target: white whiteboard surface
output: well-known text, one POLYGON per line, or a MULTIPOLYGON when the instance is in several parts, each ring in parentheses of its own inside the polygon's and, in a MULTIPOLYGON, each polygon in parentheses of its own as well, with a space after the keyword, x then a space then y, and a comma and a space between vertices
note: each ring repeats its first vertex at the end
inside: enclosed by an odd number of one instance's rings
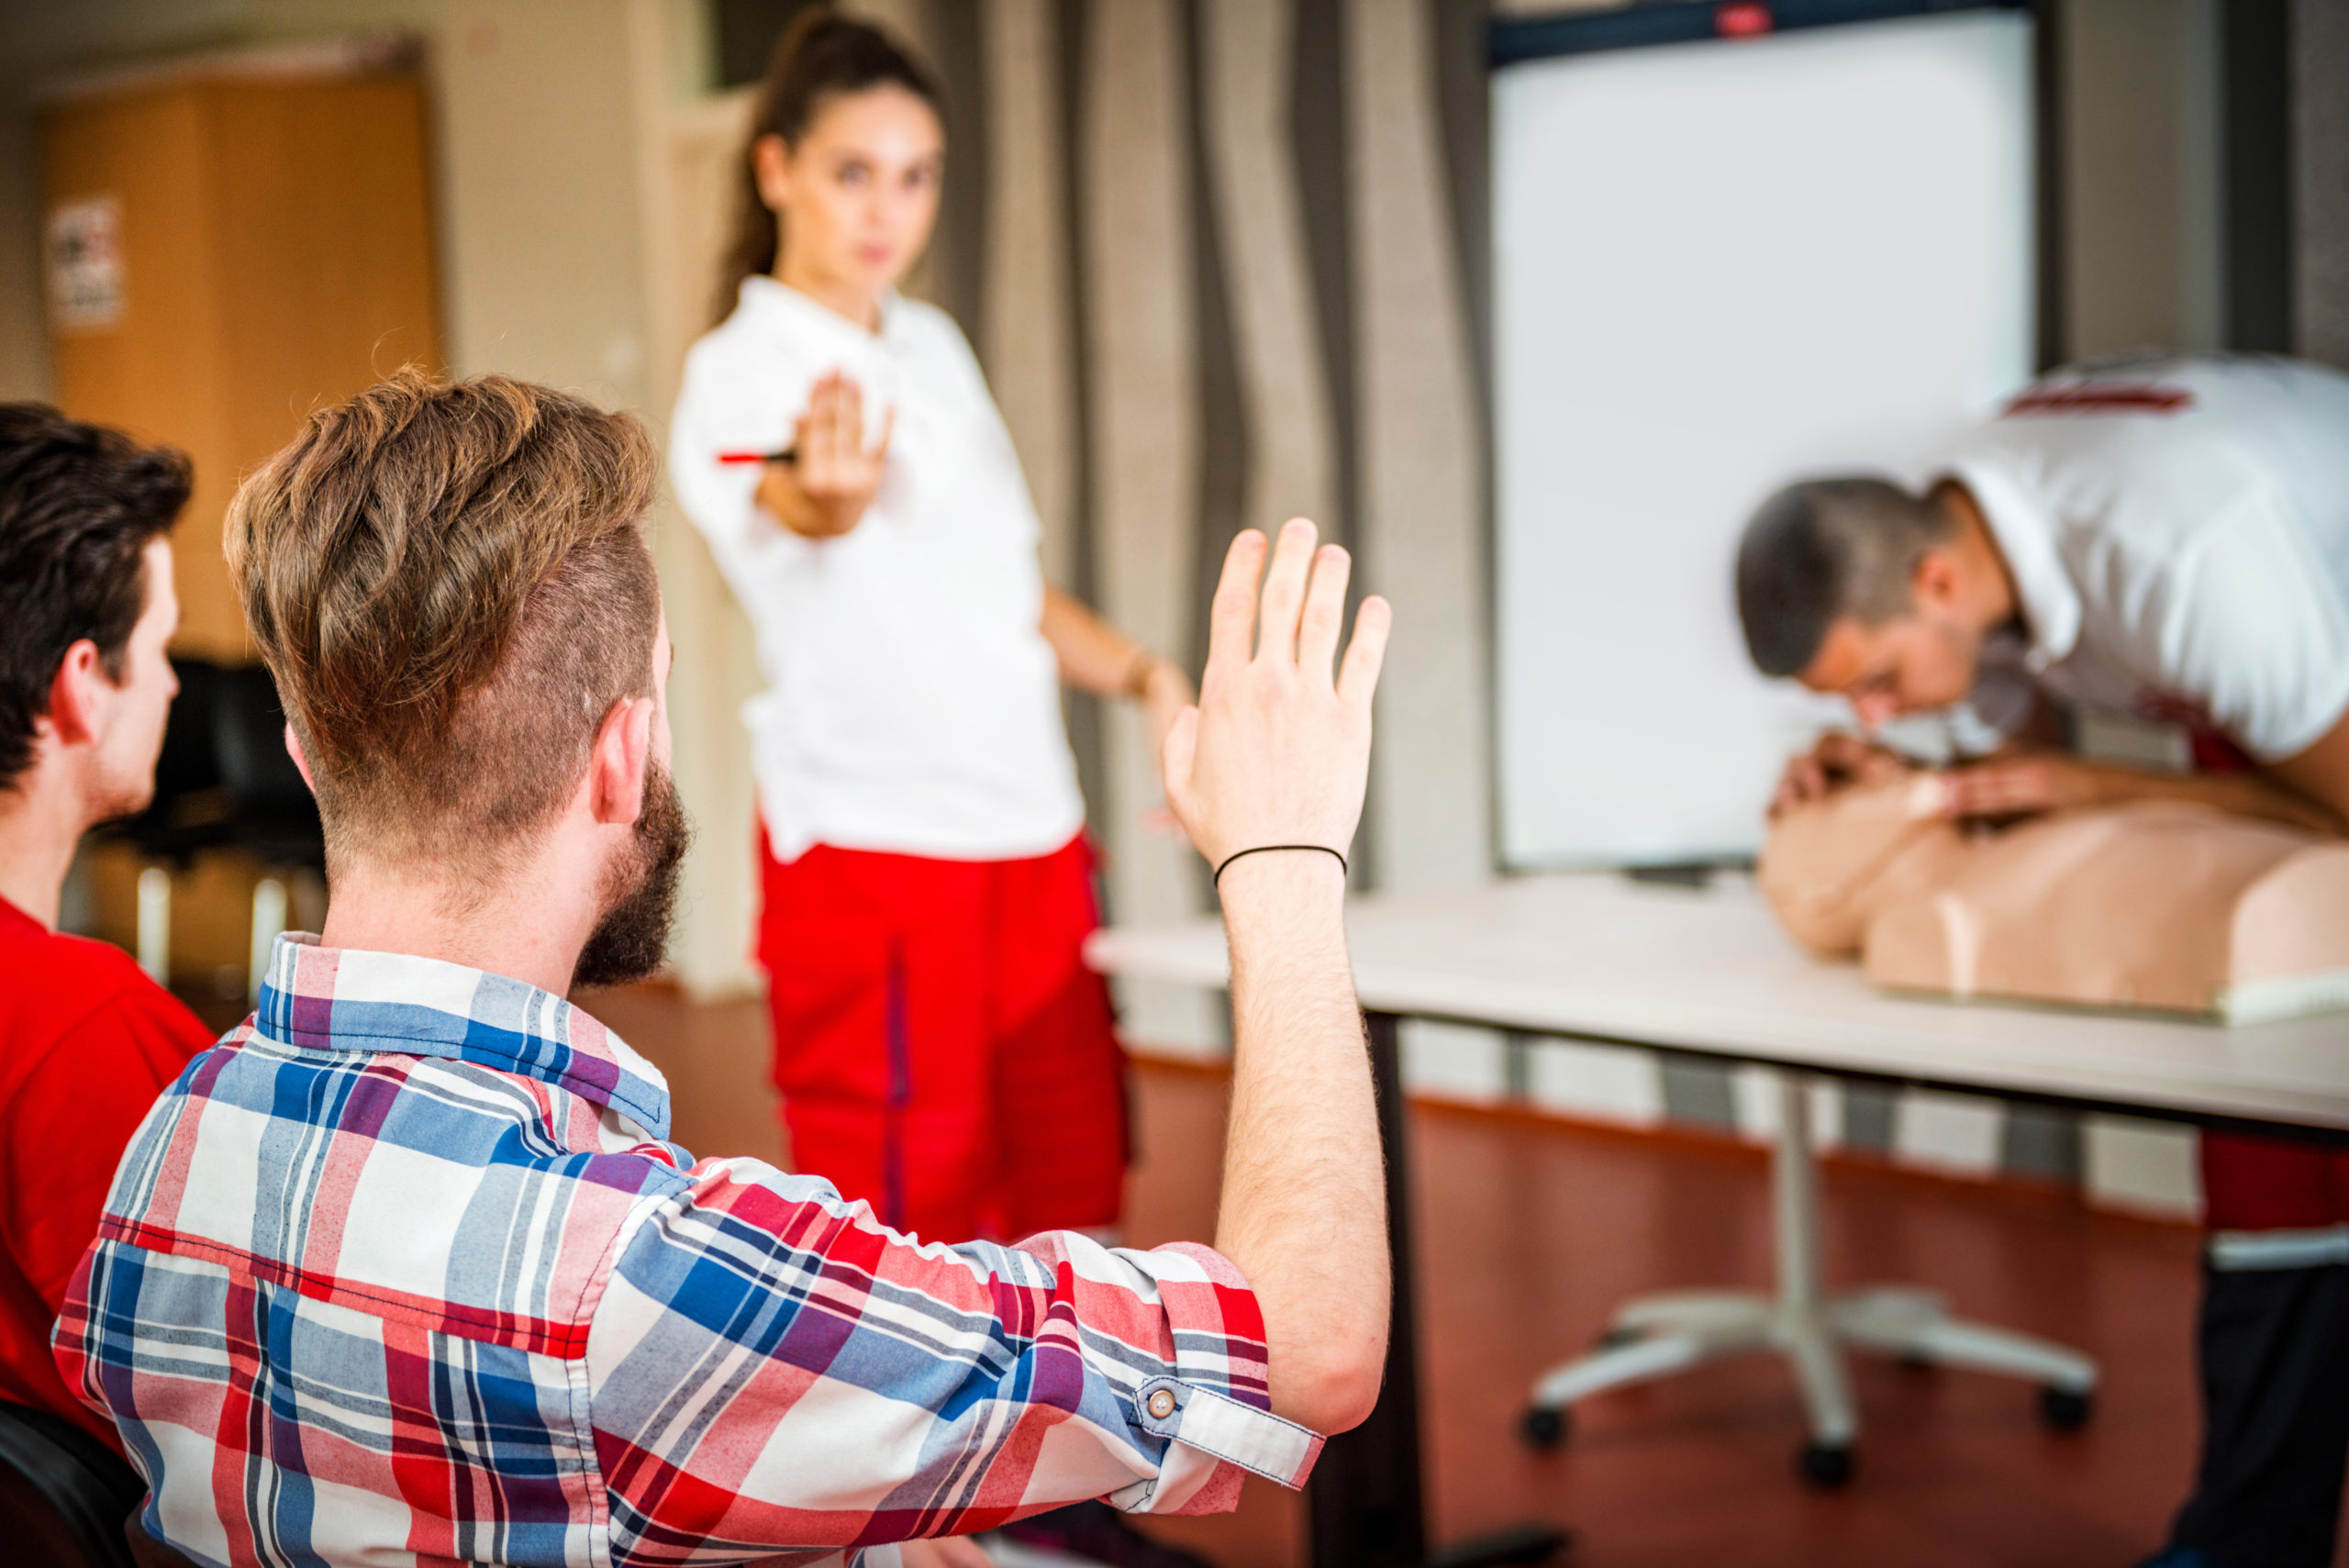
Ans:
POLYGON ((1751 509, 1776 485, 1807 473, 1874 468, 1913 481, 1934 446, 2028 379, 2034 332, 2030 23, 2013 12, 1976 12, 1553 58, 1503 68, 1494 83, 1494 272, 1498 744, 1504 859, 1514 868, 1669 861, 1751 852, 1760 843, 1763 807, 1785 756, 1848 709, 1753 673, 1737 624, 1731 577, 1735 541, 1751 509))

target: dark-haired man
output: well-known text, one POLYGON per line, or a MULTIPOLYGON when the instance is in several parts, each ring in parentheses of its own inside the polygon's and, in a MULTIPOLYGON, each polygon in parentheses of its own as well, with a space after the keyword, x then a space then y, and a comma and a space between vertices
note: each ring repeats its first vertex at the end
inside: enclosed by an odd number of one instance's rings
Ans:
MULTIPOLYGON (((1992 817, 2145 798, 2186 799, 2335 834, 2349 830, 2349 375, 2282 359, 2208 357, 2110 364, 2059 373, 2032 387, 1948 453, 1925 495, 1856 475, 1795 484, 1765 501, 1746 528, 1735 569, 1748 651, 1763 672, 1848 697, 1865 726, 1965 702, 1999 744, 1987 759, 1945 775, 1952 815, 1992 817), (2085 762, 2063 751, 2066 715, 2111 715, 2179 727, 2192 771, 2152 771, 2085 762)), ((2200 1140, 2206 1215, 2212 1230, 2200 1336, 2206 1430, 2197 1490, 2176 1524, 2164 1563, 2330 1564, 2349 1445, 2349 1158, 2334 1151, 2210 1131, 2200 1140)), ((1780 804, 1908 766, 1898 755, 1851 736, 1831 736, 1788 765, 1780 804)))
POLYGON ((211 1038, 189 1010, 143 974, 119 949, 57 932, 61 889, 79 839, 93 825, 146 806, 175 682, 164 651, 178 621, 169 532, 189 492, 185 460, 34 405, 0 405, 0 1400, 46 1409, 120 1447, 114 1429, 68 1394, 50 1358, 48 1340, 73 1270, 96 1229, 102 1203, 124 1147, 157 1095, 211 1038))
POLYGON ((1244 1470, 1298 1484, 1326 1431, 1359 1422, 1376 1396, 1389 1302, 1376 1125, 1341 932, 1342 860, 1360 810, 1386 606, 1368 599, 1340 663, 1346 557, 1292 522, 1268 564, 1262 534, 1236 540, 1217 600, 1204 697, 1167 742, 1169 797, 1196 845, 1219 860, 1234 966, 1234 1098, 1217 1245, 1133 1251, 1051 1233, 1010 1248, 896 1234, 822 1182, 744 1159, 699 1161, 666 1140, 668 1092, 656 1071, 562 995, 575 984, 640 977, 660 960, 683 827, 666 775, 668 639, 641 520, 653 489, 651 449, 634 420, 501 377, 445 385, 406 374, 326 411, 240 490, 228 521, 232 572, 326 825, 330 906, 325 932, 280 943, 255 1017, 198 1061, 138 1133, 54 1340, 69 1385, 113 1416, 150 1485, 149 1530, 206 1562, 646 1563, 794 1554, 805 1561, 981 1529, 1089 1496, 1141 1512, 1230 1507, 1244 1470))
MULTIPOLYGON (((2059 373, 2031 388, 1948 453, 1923 495, 1865 475, 1802 482, 1770 496, 1747 525, 1736 564, 1736 588, 1748 649, 1761 671, 1848 698, 1864 726, 1963 703, 2006 744, 1998 762, 1953 775, 1950 810, 1980 817, 2151 796, 2204 799, 2226 808, 2340 832, 2349 821, 2349 375, 2287 360, 2214 358, 2121 363, 2059 373), (2198 761, 2232 762, 2218 777, 2098 767, 2062 755, 2065 711, 2110 714, 2182 726, 2198 761)), ((1833 773, 1878 762, 1844 737, 1789 767, 1781 799, 1817 794, 1833 773)))

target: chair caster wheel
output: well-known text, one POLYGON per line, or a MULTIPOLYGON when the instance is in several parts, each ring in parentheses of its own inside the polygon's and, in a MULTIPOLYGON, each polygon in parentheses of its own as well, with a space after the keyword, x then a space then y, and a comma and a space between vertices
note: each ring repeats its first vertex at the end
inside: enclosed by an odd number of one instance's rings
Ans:
POLYGON ((1853 1472, 1853 1455, 1850 1446, 1807 1442, 1798 1453, 1797 1471, 1807 1485, 1819 1489, 1837 1489, 1848 1484, 1853 1472))
POLYGON ((1564 1442, 1571 1424, 1567 1409, 1533 1407, 1524 1411, 1520 1423, 1520 1436, 1529 1446, 1541 1450, 1553 1450, 1564 1442))
POLYGON ((2073 1430, 2084 1426, 2093 1413, 2093 1391, 2078 1391, 2046 1385, 2039 1391, 2038 1409, 2041 1418, 2051 1429, 2061 1431, 2073 1430))
POLYGON ((1613 1325, 1605 1329, 1596 1338, 1595 1348, 1601 1351, 1613 1351, 1637 1342, 1644 1337, 1641 1329, 1628 1325, 1613 1325))

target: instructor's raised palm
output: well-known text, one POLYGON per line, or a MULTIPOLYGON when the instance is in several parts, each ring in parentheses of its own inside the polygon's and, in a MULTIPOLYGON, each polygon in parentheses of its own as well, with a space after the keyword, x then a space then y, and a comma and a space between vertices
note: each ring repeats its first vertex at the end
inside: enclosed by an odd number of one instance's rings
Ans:
POLYGON ((788 528, 808 538, 832 538, 852 531, 874 499, 885 477, 895 409, 886 416, 878 442, 867 448, 862 390, 856 383, 836 369, 818 379, 811 389, 807 410, 796 419, 788 471, 772 479, 762 492, 788 528))

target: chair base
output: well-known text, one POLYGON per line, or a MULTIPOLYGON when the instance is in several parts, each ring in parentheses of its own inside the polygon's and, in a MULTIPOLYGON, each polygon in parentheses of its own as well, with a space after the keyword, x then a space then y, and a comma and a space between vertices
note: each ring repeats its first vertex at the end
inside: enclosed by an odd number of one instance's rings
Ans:
POLYGON ((1776 1076, 1780 1115, 1772 1168, 1778 1282, 1776 1292, 1687 1291, 1638 1297, 1620 1307, 1597 1350, 1549 1370, 1534 1382, 1522 1429, 1529 1440, 1544 1445, 1564 1440, 1568 1407, 1591 1394, 1668 1376, 1730 1357, 1773 1351, 1790 1362, 1805 1406, 1810 1439, 1798 1456, 1798 1472, 1815 1485, 1839 1485, 1847 1478, 1858 1423, 1842 1353, 1850 1347, 1936 1366, 1954 1366, 2028 1379, 2041 1386, 2043 1417, 2061 1429, 2085 1420, 2098 1379, 2097 1363, 2077 1351, 2011 1330, 1952 1317, 1941 1295, 1917 1286, 1884 1284, 1830 1296, 1820 1290, 1818 1248, 1817 1161, 1809 1132, 1807 1086, 1799 1074, 1778 1073, 1776 1076))

